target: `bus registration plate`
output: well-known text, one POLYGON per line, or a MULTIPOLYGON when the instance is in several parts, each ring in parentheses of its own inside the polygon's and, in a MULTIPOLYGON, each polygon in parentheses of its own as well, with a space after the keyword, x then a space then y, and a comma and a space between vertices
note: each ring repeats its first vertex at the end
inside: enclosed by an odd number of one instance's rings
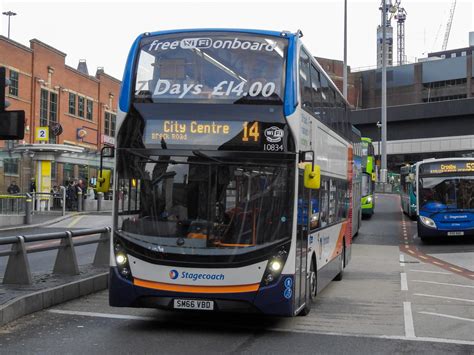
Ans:
POLYGON ((446 234, 449 236, 460 236, 464 235, 464 231, 450 231, 446 234))
POLYGON ((206 310, 213 310, 214 308, 214 301, 202 300, 177 299, 175 299, 174 302, 174 309, 185 309, 206 310))

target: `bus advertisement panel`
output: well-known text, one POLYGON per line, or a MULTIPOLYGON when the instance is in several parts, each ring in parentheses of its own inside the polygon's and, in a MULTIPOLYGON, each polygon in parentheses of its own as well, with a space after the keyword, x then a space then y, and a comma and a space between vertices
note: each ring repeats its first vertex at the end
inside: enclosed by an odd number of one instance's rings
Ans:
POLYGON ((304 49, 298 33, 246 30, 190 30, 149 33, 139 36, 132 47, 126 66, 120 99, 114 180, 115 201, 110 281, 110 305, 121 307, 148 307, 218 311, 249 311, 288 316, 307 314, 317 293, 333 279, 340 279, 351 255, 352 163, 351 127, 349 123, 347 103, 316 61, 304 49), (313 91, 305 90, 308 82, 313 91))
POLYGON ((453 158, 451 159, 435 159, 427 160, 417 163, 417 197, 418 219, 418 236, 423 240, 435 237, 474 236, 474 158, 453 158))

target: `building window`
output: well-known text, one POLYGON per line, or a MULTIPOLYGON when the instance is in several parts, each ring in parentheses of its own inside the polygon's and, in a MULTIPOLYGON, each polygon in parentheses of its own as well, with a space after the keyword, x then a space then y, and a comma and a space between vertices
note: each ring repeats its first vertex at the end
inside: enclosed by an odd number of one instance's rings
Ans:
POLYGON ((19 79, 18 72, 11 70, 10 69, 10 73, 9 77, 10 81, 9 90, 9 94, 13 96, 18 96, 18 91, 19 79))
POLYGON ((57 176, 57 170, 58 166, 56 162, 51 162, 51 178, 52 180, 56 180, 57 176))
POLYGON ((48 99, 49 93, 46 89, 41 89, 40 106, 40 127, 44 127, 48 126, 48 99))
POLYGON ((76 95, 73 93, 69 93, 69 114, 75 115, 76 113, 76 95))
POLYGON ((467 52, 466 51, 462 51, 461 54, 461 56, 465 57, 467 54, 467 52))
MULTIPOLYGON (((57 123, 58 94, 41 88, 40 107, 40 127, 48 127, 52 124, 57 123)), ((50 131, 49 143, 56 143, 56 137, 51 134, 50 131)))
POLYGON ((451 53, 451 58, 455 58, 456 57, 456 53, 451 53))
POLYGON ((4 161, 4 173, 10 175, 18 175, 19 173, 19 159, 17 158, 5 158, 4 161))
POLYGON ((57 93, 51 92, 50 93, 50 104, 49 121, 50 125, 52 123, 57 123, 57 97, 58 97, 57 93))
POLYGON ((80 96, 78 96, 78 116, 83 117, 84 117, 84 97, 80 96))
POLYGON ((86 105, 86 118, 89 120, 93 120, 93 101, 88 99, 87 98, 86 105))
POLYGON ((104 132, 105 135, 113 137, 115 136, 116 124, 116 115, 108 112, 105 112, 104 132))

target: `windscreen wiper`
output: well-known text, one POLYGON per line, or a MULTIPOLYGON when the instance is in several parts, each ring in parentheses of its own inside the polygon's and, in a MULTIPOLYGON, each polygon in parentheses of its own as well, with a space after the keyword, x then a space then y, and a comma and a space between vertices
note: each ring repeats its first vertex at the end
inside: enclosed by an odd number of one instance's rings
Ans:
POLYGON ((192 153, 196 156, 202 158, 203 158, 217 162, 221 164, 225 164, 227 163, 214 157, 212 157, 206 154, 201 151, 197 150, 193 150, 192 153))

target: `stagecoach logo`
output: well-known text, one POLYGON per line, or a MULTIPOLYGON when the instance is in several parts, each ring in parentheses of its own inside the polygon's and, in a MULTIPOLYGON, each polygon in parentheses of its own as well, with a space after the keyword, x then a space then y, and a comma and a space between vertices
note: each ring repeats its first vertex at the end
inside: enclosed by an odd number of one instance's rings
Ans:
POLYGON ((179 276, 179 275, 178 271, 173 269, 174 270, 170 270, 169 275, 170 279, 174 280, 178 278, 179 276))
POLYGON ((284 131, 281 129, 275 126, 271 126, 273 127, 267 128, 264 132, 264 134, 267 139, 268 142, 273 143, 277 143, 281 141, 284 135, 284 131))

